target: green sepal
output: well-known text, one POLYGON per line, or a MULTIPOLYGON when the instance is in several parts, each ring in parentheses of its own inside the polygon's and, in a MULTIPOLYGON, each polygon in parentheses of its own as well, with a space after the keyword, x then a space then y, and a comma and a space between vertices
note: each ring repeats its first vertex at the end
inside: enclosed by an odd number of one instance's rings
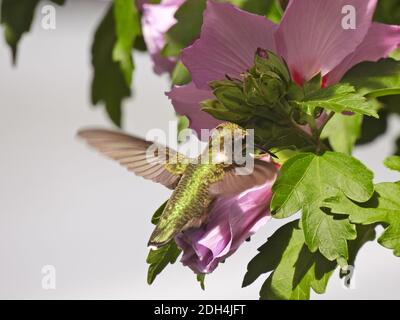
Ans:
POLYGON ((190 83, 191 79, 191 76, 188 70, 181 61, 178 61, 171 75, 171 85, 173 86, 177 85, 181 86, 190 83))
POLYGON ((205 290, 205 276, 207 275, 203 274, 197 274, 196 277, 197 281, 199 282, 200 286, 203 291, 205 290))
POLYGON ((206 100, 201 103, 201 110, 208 113, 215 118, 223 121, 227 121, 235 123, 242 123, 247 121, 250 117, 250 115, 246 113, 237 113, 232 111, 225 107, 226 106, 219 101, 217 100, 206 100))
POLYGON ((168 264, 174 264, 181 253, 181 249, 179 249, 174 241, 171 241, 170 243, 156 250, 150 249, 146 262, 149 264, 147 279, 148 284, 151 285, 159 274, 163 271, 168 264))

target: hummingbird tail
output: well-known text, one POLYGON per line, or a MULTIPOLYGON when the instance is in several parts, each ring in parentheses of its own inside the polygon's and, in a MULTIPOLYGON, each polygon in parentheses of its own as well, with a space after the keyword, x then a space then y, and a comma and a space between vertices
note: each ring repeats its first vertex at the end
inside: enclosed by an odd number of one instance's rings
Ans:
POLYGON ((148 242, 148 246, 150 247, 154 247, 158 248, 162 247, 166 245, 174 238, 175 234, 170 235, 166 235, 165 231, 160 229, 159 227, 156 227, 151 236, 148 242))

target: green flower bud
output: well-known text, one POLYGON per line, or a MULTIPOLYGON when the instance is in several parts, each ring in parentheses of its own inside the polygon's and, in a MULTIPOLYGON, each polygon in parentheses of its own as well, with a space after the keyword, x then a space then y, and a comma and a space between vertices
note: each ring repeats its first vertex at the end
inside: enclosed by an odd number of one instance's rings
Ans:
POLYGON ((227 121, 239 124, 246 122, 250 118, 250 114, 234 112, 225 107, 226 106, 219 101, 210 99, 212 100, 207 100, 202 102, 201 105, 202 111, 209 113, 209 114, 215 118, 220 120, 227 121))
POLYGON ((228 109, 239 114, 243 113, 247 113, 251 110, 247 103, 246 98, 241 88, 234 86, 221 86, 216 88, 213 92, 216 98, 228 109))
POLYGON ((260 74, 272 72, 278 75, 286 84, 290 84, 291 78, 290 73, 287 66, 285 62, 281 57, 270 51, 265 50, 258 47, 254 60, 254 67, 256 72, 260 74))
POLYGON ((265 105, 265 101, 263 97, 263 95, 258 82, 251 74, 246 74, 244 77, 243 88, 244 94, 246 98, 246 100, 249 105, 258 106, 265 105))
POLYGON ((308 116, 304 111, 297 107, 294 107, 292 113, 292 117, 295 122, 300 125, 305 125, 309 122, 307 120, 308 116))

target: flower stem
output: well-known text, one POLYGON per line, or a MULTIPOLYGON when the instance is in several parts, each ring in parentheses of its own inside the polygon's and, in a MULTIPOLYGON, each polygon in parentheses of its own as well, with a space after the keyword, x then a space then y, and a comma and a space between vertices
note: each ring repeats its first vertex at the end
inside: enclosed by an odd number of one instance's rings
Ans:
MULTIPOLYGON (((321 135, 324 129, 328 122, 332 119, 335 114, 335 112, 331 111, 333 112, 330 112, 325 120, 317 130, 316 132, 317 140, 317 147, 316 151, 318 155, 322 150, 325 150, 321 147, 324 147, 326 151, 328 148, 322 143, 321 139, 321 135)), ((315 123, 315 120, 314 121, 315 123)))
POLYGON ((328 115, 324 122, 321 125, 318 131, 319 131, 319 135, 320 137, 324 129, 328 122, 332 119, 335 114, 335 112, 331 111, 328 115))

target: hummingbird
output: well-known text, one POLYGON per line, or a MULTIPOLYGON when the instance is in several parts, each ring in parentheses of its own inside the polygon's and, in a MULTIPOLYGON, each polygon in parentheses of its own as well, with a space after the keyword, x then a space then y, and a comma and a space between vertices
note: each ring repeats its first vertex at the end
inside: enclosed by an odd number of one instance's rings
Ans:
POLYGON ((245 174, 237 174, 237 170, 244 169, 243 164, 239 164, 232 161, 232 145, 246 138, 247 131, 235 124, 229 123, 222 123, 215 128, 210 136, 208 145, 197 159, 190 158, 168 147, 117 131, 102 129, 84 129, 78 132, 78 136, 83 139, 102 154, 118 162, 136 175, 164 185, 173 191, 148 242, 148 246, 159 248, 166 245, 180 233, 192 228, 198 228, 207 222, 210 206, 216 197, 233 195, 238 194, 248 189, 265 184, 268 181, 275 179, 277 172, 275 165, 269 161, 261 160, 261 156, 254 156, 254 166, 252 172, 245 174))

